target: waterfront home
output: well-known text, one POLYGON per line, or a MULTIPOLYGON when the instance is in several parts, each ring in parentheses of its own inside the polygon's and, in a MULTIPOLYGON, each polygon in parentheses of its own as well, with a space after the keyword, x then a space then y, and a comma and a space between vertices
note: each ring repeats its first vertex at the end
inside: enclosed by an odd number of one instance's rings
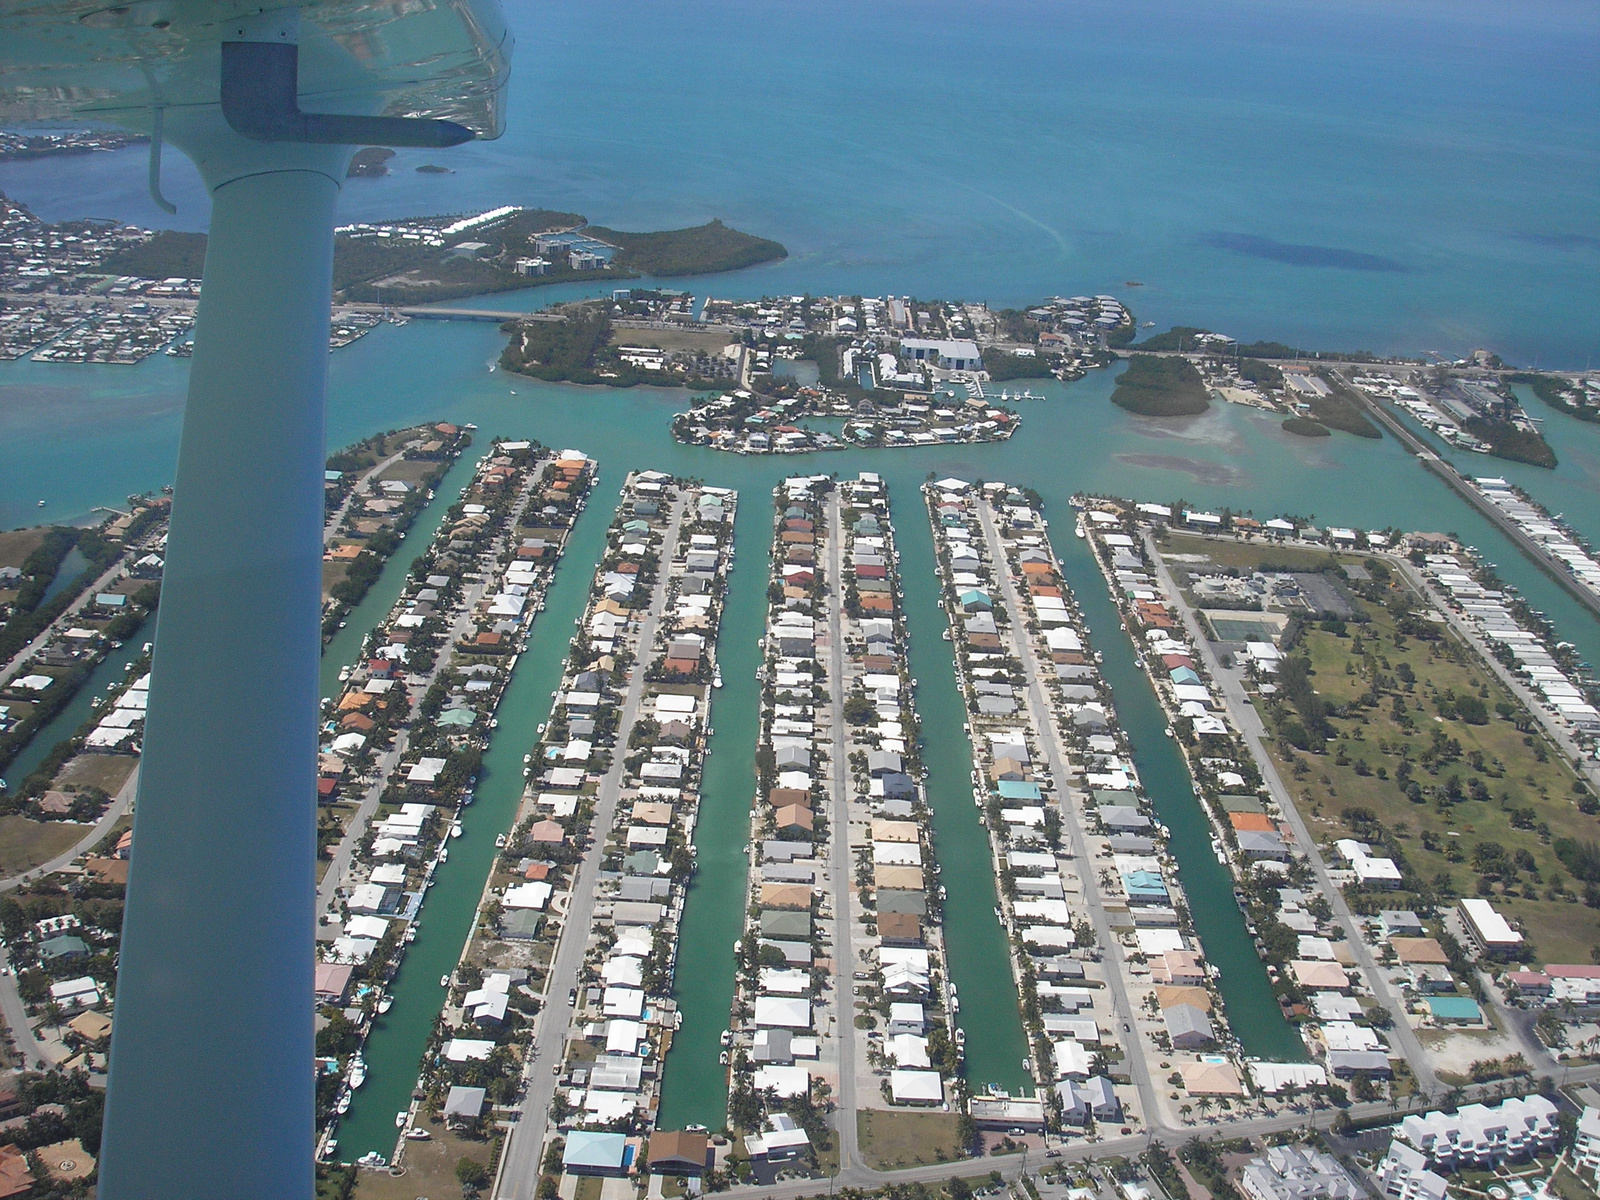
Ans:
POLYGON ((650 1174, 699 1176, 705 1172, 708 1163, 709 1141, 706 1133, 682 1131, 674 1132, 658 1131, 650 1137, 648 1167, 650 1174))
POLYGON ((461 1129, 473 1127, 481 1117, 486 1101, 486 1089, 479 1087, 451 1086, 440 1113, 450 1129, 461 1129))
POLYGON ((891 1099, 894 1104, 921 1107, 930 1107, 940 1105, 945 1101, 942 1077, 937 1071, 896 1068, 890 1071, 889 1082, 891 1099))
POLYGON ((770 1162, 792 1160, 810 1152, 811 1146, 808 1136, 791 1117, 784 1113, 777 1113, 769 1117, 766 1126, 759 1135, 746 1135, 744 1139, 745 1152, 753 1159, 760 1159, 770 1162))
POLYGON ((1245 1088, 1238 1071, 1232 1064, 1220 1058, 1209 1058, 1201 1061, 1181 1064, 1178 1069, 1183 1081, 1185 1092, 1198 1097, 1203 1095, 1233 1097, 1244 1096, 1245 1088))
POLYGON ((577 1175, 624 1177, 633 1172, 634 1148, 625 1134, 596 1132, 574 1128, 568 1134, 562 1157, 563 1170, 568 1174, 577 1175))
POLYGON ((1177 1049, 1194 1050, 1208 1049, 1217 1042, 1215 1030, 1206 1012, 1195 1004, 1182 1003, 1163 1008, 1162 1013, 1172 1045, 1177 1049))

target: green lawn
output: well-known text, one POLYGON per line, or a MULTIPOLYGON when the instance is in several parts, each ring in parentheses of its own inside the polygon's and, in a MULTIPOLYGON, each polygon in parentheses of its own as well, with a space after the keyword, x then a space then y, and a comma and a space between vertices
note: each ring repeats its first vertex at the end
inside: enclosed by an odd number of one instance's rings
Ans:
POLYGON ((1465 648, 1448 634, 1437 640, 1399 636, 1390 614, 1367 603, 1373 618, 1367 625, 1349 624, 1346 637, 1315 628, 1302 638, 1314 671, 1311 681, 1318 695, 1350 713, 1330 719, 1336 734, 1322 754, 1290 752, 1275 742, 1272 750, 1319 837, 1350 836, 1346 809, 1365 807, 1392 833, 1415 875, 1436 889, 1444 903, 1456 895, 1486 894, 1524 926, 1538 959, 1589 962, 1591 947, 1600 945, 1600 910, 1587 906, 1550 845, 1555 837, 1600 842, 1600 817, 1579 812, 1572 788, 1574 774, 1553 746, 1495 710, 1512 699, 1465 648), (1449 713, 1451 696, 1480 696, 1487 711, 1487 723, 1471 724, 1449 713), (1494 847, 1503 847, 1511 868, 1482 871, 1494 847), (1397 778, 1404 759, 1421 794, 1409 796, 1397 778), (1378 704, 1351 704, 1368 694, 1376 673, 1378 704), (1405 703, 1404 723, 1396 715, 1397 698, 1405 703))
POLYGON ((862 1154, 870 1166, 880 1170, 953 1160, 961 1156, 957 1133, 959 1116, 949 1113, 870 1110, 859 1110, 858 1115, 858 1135, 862 1154))
POLYGON ((17 815, 0 816, 0 875, 9 877, 38 865, 68 850, 88 832, 88 827, 65 822, 41 822, 17 815))
POLYGON ((1173 532, 1157 544, 1163 554, 1205 555, 1217 566, 1254 572, 1263 562, 1294 570, 1319 571, 1336 559, 1343 563, 1359 564, 1361 556, 1340 556, 1321 550, 1228 540, 1216 540, 1173 532))
POLYGON ((0 531, 0 566, 22 567, 25 561, 43 542, 47 527, 41 526, 18 529, 11 531, 0 531))

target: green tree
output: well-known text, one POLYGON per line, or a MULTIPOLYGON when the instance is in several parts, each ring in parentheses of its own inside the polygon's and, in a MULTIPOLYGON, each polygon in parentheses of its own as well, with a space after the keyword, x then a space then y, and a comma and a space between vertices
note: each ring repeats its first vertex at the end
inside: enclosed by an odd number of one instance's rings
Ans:
POLYGON ((455 1176, 464 1188, 481 1188, 490 1184, 490 1176, 487 1167, 464 1155, 455 1166, 455 1176))

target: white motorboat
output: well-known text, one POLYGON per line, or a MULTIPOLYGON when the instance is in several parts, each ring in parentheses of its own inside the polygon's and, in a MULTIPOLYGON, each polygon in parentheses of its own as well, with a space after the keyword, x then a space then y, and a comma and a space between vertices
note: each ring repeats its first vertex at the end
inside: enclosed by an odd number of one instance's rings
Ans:
POLYGON ((405 1131, 404 1136, 407 1140, 431 1140, 431 1134, 428 1130, 418 1127, 413 1126, 405 1131))
POLYGON ((350 1065, 348 1081, 351 1089, 359 1089, 365 1082, 367 1070, 364 1060, 358 1053, 353 1059, 350 1065))
POLYGON ((380 1015, 389 1012, 393 1004, 392 997, 385 996, 379 1000, 376 1006, 376 1010, 380 1015))
POLYGON ((409 1118, 409 1114, 408 1110, 399 1110, 396 1115, 395 1124, 397 1128, 404 1128, 407 1124, 409 1118))
POLYGON ((459 821, 451 823, 450 838, 459 838, 463 834, 463 829, 459 821))
POLYGON ((507 843, 507 835, 503 833, 498 835, 495 840, 495 845, 496 849, 504 849, 507 843))

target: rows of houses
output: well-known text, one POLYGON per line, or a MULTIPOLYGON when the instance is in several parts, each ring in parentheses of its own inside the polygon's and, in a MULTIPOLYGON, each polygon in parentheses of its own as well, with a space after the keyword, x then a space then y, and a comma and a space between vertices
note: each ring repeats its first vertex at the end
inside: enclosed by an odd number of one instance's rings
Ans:
MULTIPOLYGON (((1122 1121, 1133 1096, 1125 1069, 1112 1068, 1121 1051, 1107 972, 1121 970, 1116 960, 1104 965, 1092 922, 1095 908, 1113 914, 1130 957, 1191 950, 1172 900, 1180 895, 1087 638, 1038 514, 1023 496, 998 483, 980 490, 956 478, 925 486, 974 748, 973 785, 999 862, 1007 868, 1000 912, 1016 943, 1015 970, 1039 1000, 1038 1028, 1027 1031, 1035 1047, 1049 1047, 1032 1066, 1043 1094, 1037 1099, 995 1096, 974 1099, 971 1112, 980 1125, 1031 1127, 1044 1119, 1046 1104, 1068 1129, 1122 1121), (1059 746, 1067 777, 1059 778, 1051 763, 1059 746)), ((1205 1009, 1195 1008, 1194 1031, 1213 1041, 1205 1009)), ((1209 994, 1199 986, 1194 991, 1209 1010, 1209 994)))
MULTIPOLYGON (((1292 956, 1268 964, 1269 977, 1292 988, 1300 1001, 1301 1032, 1318 1061, 1308 1068, 1290 1070, 1266 1063, 1250 1065, 1257 1086, 1266 1093, 1356 1079, 1387 1080, 1394 1074, 1390 1046, 1364 1015, 1373 1000, 1372 984, 1359 969, 1355 951, 1331 918, 1292 877, 1305 852, 1294 843, 1294 831, 1263 784, 1252 755, 1229 724, 1225 705, 1179 615, 1180 598, 1168 595, 1129 528, 1165 521, 1171 512, 1152 505, 1125 506, 1101 505, 1084 513, 1101 549, 1097 556, 1134 628, 1144 637, 1144 664, 1175 727, 1188 719, 1193 736, 1181 740, 1215 831, 1214 846, 1243 883, 1256 883, 1264 873, 1276 887, 1278 902, 1273 917, 1297 936, 1292 956)), ((1438 1025, 1481 1022, 1477 1002, 1459 994, 1439 942, 1426 936, 1413 914, 1394 912, 1392 930, 1375 924, 1372 936, 1389 940, 1395 959, 1416 990, 1420 1010, 1438 1025)), ((1334 877, 1378 889, 1399 888, 1402 874, 1394 860, 1351 838, 1334 843, 1339 862, 1334 877)), ((1281 657, 1273 640, 1245 643, 1251 671, 1269 688, 1281 657)))
POLYGON ((907 633, 887 486, 877 474, 865 472, 841 486, 839 537, 843 539, 842 609, 835 620, 846 654, 842 681, 850 705, 842 736, 850 767, 848 843, 857 886, 848 913, 857 960, 883 1023, 866 1032, 867 1060, 877 1073, 878 1097, 889 1105, 942 1106, 963 1038, 955 1027, 942 973, 932 965, 943 953, 939 868, 933 857, 930 814, 921 782, 919 725, 907 655, 907 633))
MULTIPOLYGON (((337 903, 318 929, 325 1003, 343 1008, 365 1035, 369 1008, 400 964, 436 873, 460 827, 461 810, 472 801, 475 765, 516 662, 516 650, 539 609, 570 527, 595 476, 594 463, 574 450, 553 457, 530 442, 498 441, 478 463, 473 480, 442 522, 435 539, 387 617, 366 640, 363 659, 345 674, 343 694, 324 705, 317 797, 335 822, 350 820, 361 796, 377 798, 368 826, 343 832, 360 840, 337 893, 337 903), (552 551, 531 560, 520 556, 525 540, 537 540, 552 551), (486 630, 502 634, 494 645, 480 640, 486 630), (475 588, 464 582, 469 572, 482 580, 475 588)), ((470 1007, 484 1025, 504 1025, 513 989, 489 983, 501 996, 483 995, 470 1007)), ((349 1063, 351 1089, 365 1071, 358 1052, 349 1063)), ((324 1131, 334 1133, 337 1105, 324 1131)))
POLYGON ((1477 477, 1472 480, 1473 487, 1539 546, 1551 562, 1592 593, 1600 596, 1600 564, 1573 531, 1505 479, 1496 477, 1477 477))
POLYGON ((1449 603, 1497 653, 1509 658, 1508 666, 1535 692, 1546 709, 1581 741, 1590 742, 1600 734, 1600 713, 1572 671, 1559 662, 1536 633, 1525 628, 1511 608, 1502 589, 1486 586, 1478 577, 1478 566, 1463 553, 1433 553, 1426 555, 1424 573, 1445 594, 1449 603))
MULTIPOLYGON (((602 1134, 613 1131, 647 1132, 655 1118, 661 1066, 676 1023, 672 984, 710 714, 716 640, 724 603, 737 496, 726 489, 696 487, 660 472, 644 471, 629 476, 550 721, 532 755, 531 819, 506 851, 510 878, 502 903, 548 908, 552 882, 577 855, 560 850, 582 839, 601 787, 618 788, 611 828, 602 831, 600 882, 587 938, 584 965, 562 1085, 567 1168, 582 1173, 602 1157, 635 1144, 602 1134), (629 685, 628 660, 644 677, 632 726, 617 725, 629 685), (644 622, 657 596, 662 615, 647 642, 644 622)), ((513 938, 503 907, 500 935, 513 938)))
POLYGON ((742 956, 729 1041, 733 1087, 778 1097, 810 1096, 823 1047, 817 1009, 830 989, 821 951, 837 920, 826 888, 831 837, 844 835, 832 827, 826 805, 832 794, 829 763, 842 749, 828 709, 818 701, 820 689, 837 686, 817 645, 836 635, 826 621, 830 547, 840 532, 830 527, 824 501, 833 482, 825 476, 787 478, 775 489, 771 584, 760 678, 763 686, 758 756, 757 800, 752 815, 752 868, 749 874, 750 917, 742 956))

